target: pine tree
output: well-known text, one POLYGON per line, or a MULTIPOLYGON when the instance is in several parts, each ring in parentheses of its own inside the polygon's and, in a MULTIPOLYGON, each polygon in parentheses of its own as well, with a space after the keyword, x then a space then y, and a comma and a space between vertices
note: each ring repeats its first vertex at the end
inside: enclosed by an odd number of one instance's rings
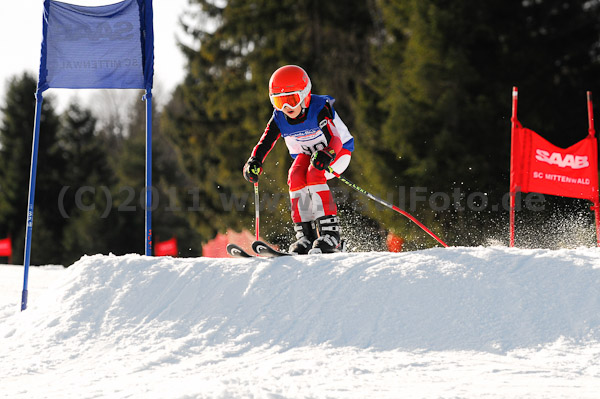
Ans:
MULTIPOLYGON (((126 135, 122 140, 113 156, 118 181, 112 189, 113 205, 114 212, 110 213, 116 218, 115 225, 119 226, 120 234, 111 246, 113 253, 144 253, 145 215, 145 198, 146 132, 145 127, 147 103, 137 100, 131 104, 126 105, 131 109, 126 135)), ((180 248, 180 256, 196 256, 201 254, 201 240, 190 225, 190 218, 196 213, 185 203, 191 196, 189 192, 191 185, 187 176, 182 169, 172 144, 162 135, 161 114, 153 101, 152 150, 153 183, 151 188, 153 200, 152 211, 152 226, 154 242, 176 237, 180 248)))
MULTIPOLYGON (((500 204, 503 193, 507 191, 510 136, 510 92, 513 85, 519 86, 527 96, 519 107, 534 127, 556 144, 571 144, 586 134, 583 92, 594 87, 599 65, 597 59, 598 5, 583 1, 571 2, 552 0, 521 2, 492 1, 476 3, 465 1, 442 2, 431 0, 379 2, 383 22, 381 40, 375 41, 373 69, 364 86, 359 89, 362 106, 370 111, 358 114, 357 125, 380 133, 380 141, 374 140, 366 143, 378 156, 371 158, 355 157, 363 169, 376 169, 382 172, 368 178, 380 189, 403 186, 423 189, 424 198, 416 206, 416 214, 446 234, 450 243, 477 244, 490 235, 490 226, 502 220, 507 214, 493 211, 457 211, 452 204, 454 189, 466 195, 477 192, 487 195, 490 204, 500 204), (445 193, 450 199, 448 210, 436 210, 429 201, 434 193, 445 193), (574 123, 580 123, 580 136, 571 134, 568 140, 564 134, 574 123), (576 98, 576 92, 583 101, 577 105, 566 98, 576 98)), ((402 230, 405 235, 417 237, 419 233, 399 221, 387 219, 385 224, 402 230)), ((467 206, 463 197, 461 207, 467 206)))
MULTIPOLYGON (((2 108, 2 124, 0 131, 0 236, 12 235, 14 244, 14 263, 22 262, 26 218, 32 143, 34 123, 36 80, 26 73, 10 80, 5 98, 5 104, 2 108)), ((52 98, 44 98, 42 105, 35 204, 31 264, 61 263, 60 239, 60 232, 65 223, 58 213, 58 200, 60 189, 60 171, 64 170, 56 139, 59 122, 55 113, 52 98)))
POLYGON ((111 243, 126 234, 119 234, 115 228, 116 216, 111 210, 112 195, 109 191, 117 182, 108 160, 107 150, 97 128, 97 121, 90 110, 84 109, 72 102, 62 116, 58 140, 60 151, 64 161, 65 169, 62 173, 64 195, 62 205, 64 212, 68 217, 62 236, 64 264, 69 265, 85 254, 108 253, 112 251, 111 243))

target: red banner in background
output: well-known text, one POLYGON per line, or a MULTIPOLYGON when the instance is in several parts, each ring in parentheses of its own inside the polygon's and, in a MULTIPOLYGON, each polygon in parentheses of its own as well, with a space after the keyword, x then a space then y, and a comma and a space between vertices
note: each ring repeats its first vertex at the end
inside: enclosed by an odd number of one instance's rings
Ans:
POLYGON ((156 243, 154 248, 155 256, 178 256, 178 247, 176 238, 171 239, 166 241, 156 243))
POLYGON ((403 238, 390 232, 389 232, 387 236, 386 241, 387 248, 389 252, 401 252, 403 248, 404 240, 403 238))
MULTIPOLYGON (((229 243, 229 237, 225 234, 219 233, 211 240, 202 246, 202 257, 221 258, 227 257, 229 256, 226 251, 226 247, 229 243)), ((252 240, 252 236, 250 233, 250 239, 248 240, 251 244, 252 240)))
POLYGON ((229 243, 235 243, 248 251, 252 254, 251 246, 252 242, 256 240, 256 236, 249 231, 245 229, 239 233, 238 233, 231 229, 229 229, 225 234, 219 233, 214 238, 202 246, 202 257, 223 258, 228 258, 229 256, 227 253, 226 248, 229 243))
POLYGON ((11 238, 8 238, 4 239, 0 239, 0 257, 9 257, 9 259, 12 255, 12 242, 11 238))
POLYGON ((517 121, 515 125, 513 138, 514 142, 512 157, 513 161, 511 172, 511 192, 519 191, 524 192, 536 192, 545 194, 587 199, 593 201, 597 198, 598 182, 597 157, 597 139, 593 136, 589 135, 579 142, 565 149, 555 146, 530 129, 525 128, 517 121))

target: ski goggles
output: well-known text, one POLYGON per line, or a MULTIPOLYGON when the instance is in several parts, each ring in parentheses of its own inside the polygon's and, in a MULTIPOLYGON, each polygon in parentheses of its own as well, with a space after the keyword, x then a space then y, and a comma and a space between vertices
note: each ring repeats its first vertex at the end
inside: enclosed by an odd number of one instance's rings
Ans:
POLYGON ((281 111, 286 106, 287 106, 293 109, 300 105, 305 99, 310 92, 311 88, 310 82, 304 89, 300 91, 290 92, 278 94, 274 94, 270 95, 270 99, 272 104, 276 109, 281 111))

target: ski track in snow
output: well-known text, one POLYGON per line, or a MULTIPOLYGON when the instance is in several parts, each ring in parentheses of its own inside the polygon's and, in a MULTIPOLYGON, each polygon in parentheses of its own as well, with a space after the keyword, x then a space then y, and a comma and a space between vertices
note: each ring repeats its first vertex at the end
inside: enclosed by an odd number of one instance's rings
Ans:
POLYGON ((515 249, 500 247, 458 247, 399 253, 355 253, 269 259, 152 258, 136 255, 118 256, 86 256, 69 268, 36 266, 30 270, 29 309, 19 312, 23 267, 0 265, 0 397, 13 398, 380 398, 599 398, 600 385, 600 249, 586 248, 557 250, 515 249))

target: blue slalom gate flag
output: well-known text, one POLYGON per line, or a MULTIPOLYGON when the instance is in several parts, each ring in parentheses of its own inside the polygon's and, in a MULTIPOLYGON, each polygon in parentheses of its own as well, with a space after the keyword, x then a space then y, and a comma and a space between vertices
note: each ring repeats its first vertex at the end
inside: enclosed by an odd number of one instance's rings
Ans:
POLYGON ((52 0, 44 0, 43 36, 38 88, 40 92, 50 88, 91 89, 89 88, 151 89, 153 77, 153 41, 152 8, 150 0, 128 0, 105 6, 90 7, 70 4, 52 0))
POLYGON ((24 281, 20 310, 26 310, 28 293, 28 274, 30 262, 40 122, 43 98, 42 93, 49 88, 92 89, 145 89, 146 113, 146 211, 145 254, 151 256, 152 246, 151 211, 152 207, 151 185, 152 179, 152 122, 151 90, 153 83, 154 43, 152 0, 124 0, 110 5, 90 7, 52 0, 44 0, 43 29, 40 66, 36 96, 36 109, 32 152, 24 254, 24 281))

